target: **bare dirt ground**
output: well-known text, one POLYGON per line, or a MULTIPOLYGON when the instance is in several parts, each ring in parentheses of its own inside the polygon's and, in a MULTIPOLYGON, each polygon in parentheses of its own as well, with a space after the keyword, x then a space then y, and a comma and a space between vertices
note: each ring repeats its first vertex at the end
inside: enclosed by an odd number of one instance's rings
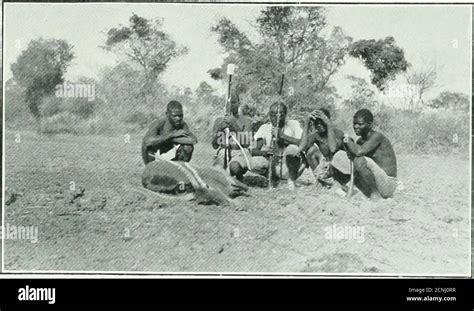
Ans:
MULTIPOLYGON (((470 250, 470 191, 468 155, 456 155, 448 157, 403 155, 398 158, 400 179, 405 187, 392 199, 371 204, 358 195, 349 200, 326 190, 316 191, 310 174, 306 172, 298 182, 296 191, 290 192, 284 185, 272 190, 252 187, 249 197, 235 198, 236 208, 198 205, 194 203, 147 197, 130 189, 130 183, 139 186, 143 165, 139 151, 141 137, 109 137, 39 136, 33 133, 7 132, 5 144, 5 184, 6 188, 5 224, 19 226, 37 226, 39 232, 37 244, 27 240, 5 239, 5 270, 66 271, 200 272, 329 273, 410 274, 460 275, 469 274, 470 250), (329 228, 358 228, 359 236, 328 236, 329 228)), ((203 165, 210 163, 213 153, 202 142, 196 149, 192 163, 203 165)))

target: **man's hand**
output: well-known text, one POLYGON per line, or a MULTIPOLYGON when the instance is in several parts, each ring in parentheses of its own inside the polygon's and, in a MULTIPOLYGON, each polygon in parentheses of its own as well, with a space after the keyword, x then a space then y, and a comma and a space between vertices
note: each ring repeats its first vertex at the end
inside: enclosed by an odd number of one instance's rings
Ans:
POLYGON ((221 121, 219 125, 219 130, 222 131, 227 128, 232 129, 230 130, 235 130, 233 125, 232 122, 231 116, 229 114, 225 114, 225 115, 221 121))
POLYGON ((280 138, 282 135, 282 131, 281 129, 277 127, 273 127, 272 130, 272 136, 275 138, 280 138))
POLYGON ((353 160, 355 157, 353 153, 347 150, 346 152, 347 156, 350 160, 353 160))
POLYGON ((314 111, 310 113, 310 118, 314 120, 319 119, 323 121, 326 125, 330 125, 331 123, 331 121, 322 111, 318 110, 314 110, 314 111))
POLYGON ((343 143, 346 144, 349 142, 350 138, 348 134, 343 134, 343 143))
POLYGON ((348 134, 344 134, 343 137, 343 143, 346 147, 346 151, 347 155, 350 160, 353 160, 355 156, 354 155, 350 150, 347 145, 350 140, 352 140, 349 136, 348 134))
POLYGON ((186 130, 182 129, 177 129, 179 130, 176 130, 170 133, 171 137, 174 138, 180 137, 189 136, 189 134, 186 130))

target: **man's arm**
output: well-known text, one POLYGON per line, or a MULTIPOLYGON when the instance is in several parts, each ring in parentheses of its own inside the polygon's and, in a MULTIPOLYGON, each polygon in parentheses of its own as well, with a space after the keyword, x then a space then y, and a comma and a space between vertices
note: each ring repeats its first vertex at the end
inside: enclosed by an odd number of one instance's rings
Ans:
POLYGON ((312 142, 309 131, 311 120, 309 117, 305 120, 304 128, 303 129, 303 133, 301 138, 301 142, 299 146, 299 149, 303 151, 306 151, 307 147, 312 144, 312 142))
POLYGON ((327 117, 325 113, 320 110, 316 110, 311 113, 312 118, 319 119, 325 124, 327 129, 328 145, 331 153, 333 154, 342 146, 343 134, 341 131, 337 130, 336 129, 331 119, 327 117))
POLYGON ((162 127, 164 122, 167 122, 164 120, 155 120, 150 126, 148 130, 143 139, 143 144, 146 148, 151 147, 155 147, 159 148, 162 144, 169 142, 174 136, 175 135, 173 132, 166 134, 161 135, 160 131, 161 127, 162 127))
POLYGON ((279 137, 281 139, 287 143, 287 144, 298 145, 301 143, 302 139, 300 139, 290 136, 286 135, 282 133, 281 133, 279 137))
POLYGON ((252 149, 251 151, 251 155, 254 156, 263 156, 265 157, 269 155, 269 153, 270 152, 261 150, 264 144, 264 142, 263 138, 258 138, 256 144, 256 148, 252 149))
POLYGON ((221 118, 217 118, 214 123, 213 129, 212 132, 212 145, 214 149, 216 149, 220 146, 218 142, 218 139, 220 135, 219 133, 221 133, 220 125, 222 121, 222 119, 221 118))
POLYGON ((332 123, 333 122, 328 122, 327 126, 328 136, 328 142, 329 148, 332 154, 336 152, 337 148, 336 130, 335 129, 332 123))
POLYGON ((184 135, 180 135, 173 138, 172 139, 173 142, 179 144, 185 144, 192 145, 197 144, 198 141, 196 136, 191 132, 187 124, 185 123, 184 122, 183 127, 184 135))
POLYGON ((172 137, 160 136, 158 134, 165 120, 155 120, 150 126, 144 137, 142 141, 142 149, 141 147, 142 158, 145 164, 154 160, 154 157, 149 155, 149 149, 154 146, 157 147, 153 149, 158 149, 160 145, 168 141, 172 137))
POLYGON ((278 135, 279 139, 283 140, 286 144, 299 145, 300 145, 301 141, 301 138, 295 138, 297 137, 301 137, 303 133, 303 129, 302 131, 299 121, 290 121, 294 123, 291 124, 292 128, 296 137, 290 136, 287 135, 283 133, 282 129, 276 129, 275 127, 275 131, 278 130, 278 135))
POLYGON ((243 148, 247 148, 251 145, 253 136, 253 126, 252 119, 246 117, 243 121, 242 126, 240 132, 236 132, 237 136, 236 138, 240 141, 239 142, 243 148))
POLYGON ((340 130, 334 127, 332 127, 332 131, 328 131, 328 141, 331 153, 333 154, 335 153, 339 150, 343 148, 343 145, 344 133, 340 130), (332 132, 332 137, 331 139, 330 132, 332 132))
POLYGON ((233 118, 228 115, 227 115, 223 118, 218 118, 216 119, 214 124, 213 129, 212 145, 214 149, 217 149, 220 145, 218 141, 218 139, 222 134, 224 132, 225 128, 229 128, 229 131, 235 133, 243 131, 243 130, 238 124, 235 118, 233 118))
POLYGON ((372 152, 378 148, 381 142, 382 138, 381 134, 376 132, 374 132, 367 141, 360 145, 357 144, 350 139, 345 140, 345 142, 349 150, 354 156, 359 157, 364 156, 372 152))

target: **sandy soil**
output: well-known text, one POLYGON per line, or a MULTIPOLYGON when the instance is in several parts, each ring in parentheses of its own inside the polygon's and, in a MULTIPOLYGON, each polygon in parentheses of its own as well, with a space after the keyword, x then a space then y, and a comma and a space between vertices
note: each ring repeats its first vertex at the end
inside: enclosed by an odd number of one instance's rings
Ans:
MULTIPOLYGON (((329 191, 315 188, 311 175, 307 171, 300 179, 294 192, 287 190, 284 184, 273 190, 252 187, 250 196, 235 199, 236 207, 203 206, 188 202, 147 197, 130 189, 129 184, 139 185, 143 166, 139 151, 140 137, 117 136, 113 138, 60 136, 42 137, 32 133, 20 133, 20 142, 15 141, 18 133, 6 132, 5 167, 6 202, 5 223, 11 226, 36 226, 39 231, 38 242, 9 239, 5 241, 5 266, 6 270, 65 271, 217 272, 311 273, 425 274, 448 275, 470 274, 470 212, 469 201, 470 192, 468 155, 455 155, 450 157, 399 155, 399 175, 404 187, 393 199, 372 203, 357 195, 349 200, 329 191)), ((210 163, 213 153, 199 144, 192 163, 203 165, 210 163)))

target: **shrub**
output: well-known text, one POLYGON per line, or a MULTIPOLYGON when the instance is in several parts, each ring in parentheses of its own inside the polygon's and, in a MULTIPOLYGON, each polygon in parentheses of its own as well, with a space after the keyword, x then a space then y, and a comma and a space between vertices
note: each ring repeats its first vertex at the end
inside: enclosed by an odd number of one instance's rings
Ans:
POLYGON ((98 100, 89 101, 87 98, 67 98, 63 101, 65 101, 65 110, 77 116, 82 119, 86 119, 90 118, 93 114, 98 104, 98 100))
POLYGON ((80 119, 76 116, 68 112, 64 112, 62 113, 53 115, 53 116, 43 118, 40 123, 39 132, 45 134, 78 134, 77 126, 80 119))

